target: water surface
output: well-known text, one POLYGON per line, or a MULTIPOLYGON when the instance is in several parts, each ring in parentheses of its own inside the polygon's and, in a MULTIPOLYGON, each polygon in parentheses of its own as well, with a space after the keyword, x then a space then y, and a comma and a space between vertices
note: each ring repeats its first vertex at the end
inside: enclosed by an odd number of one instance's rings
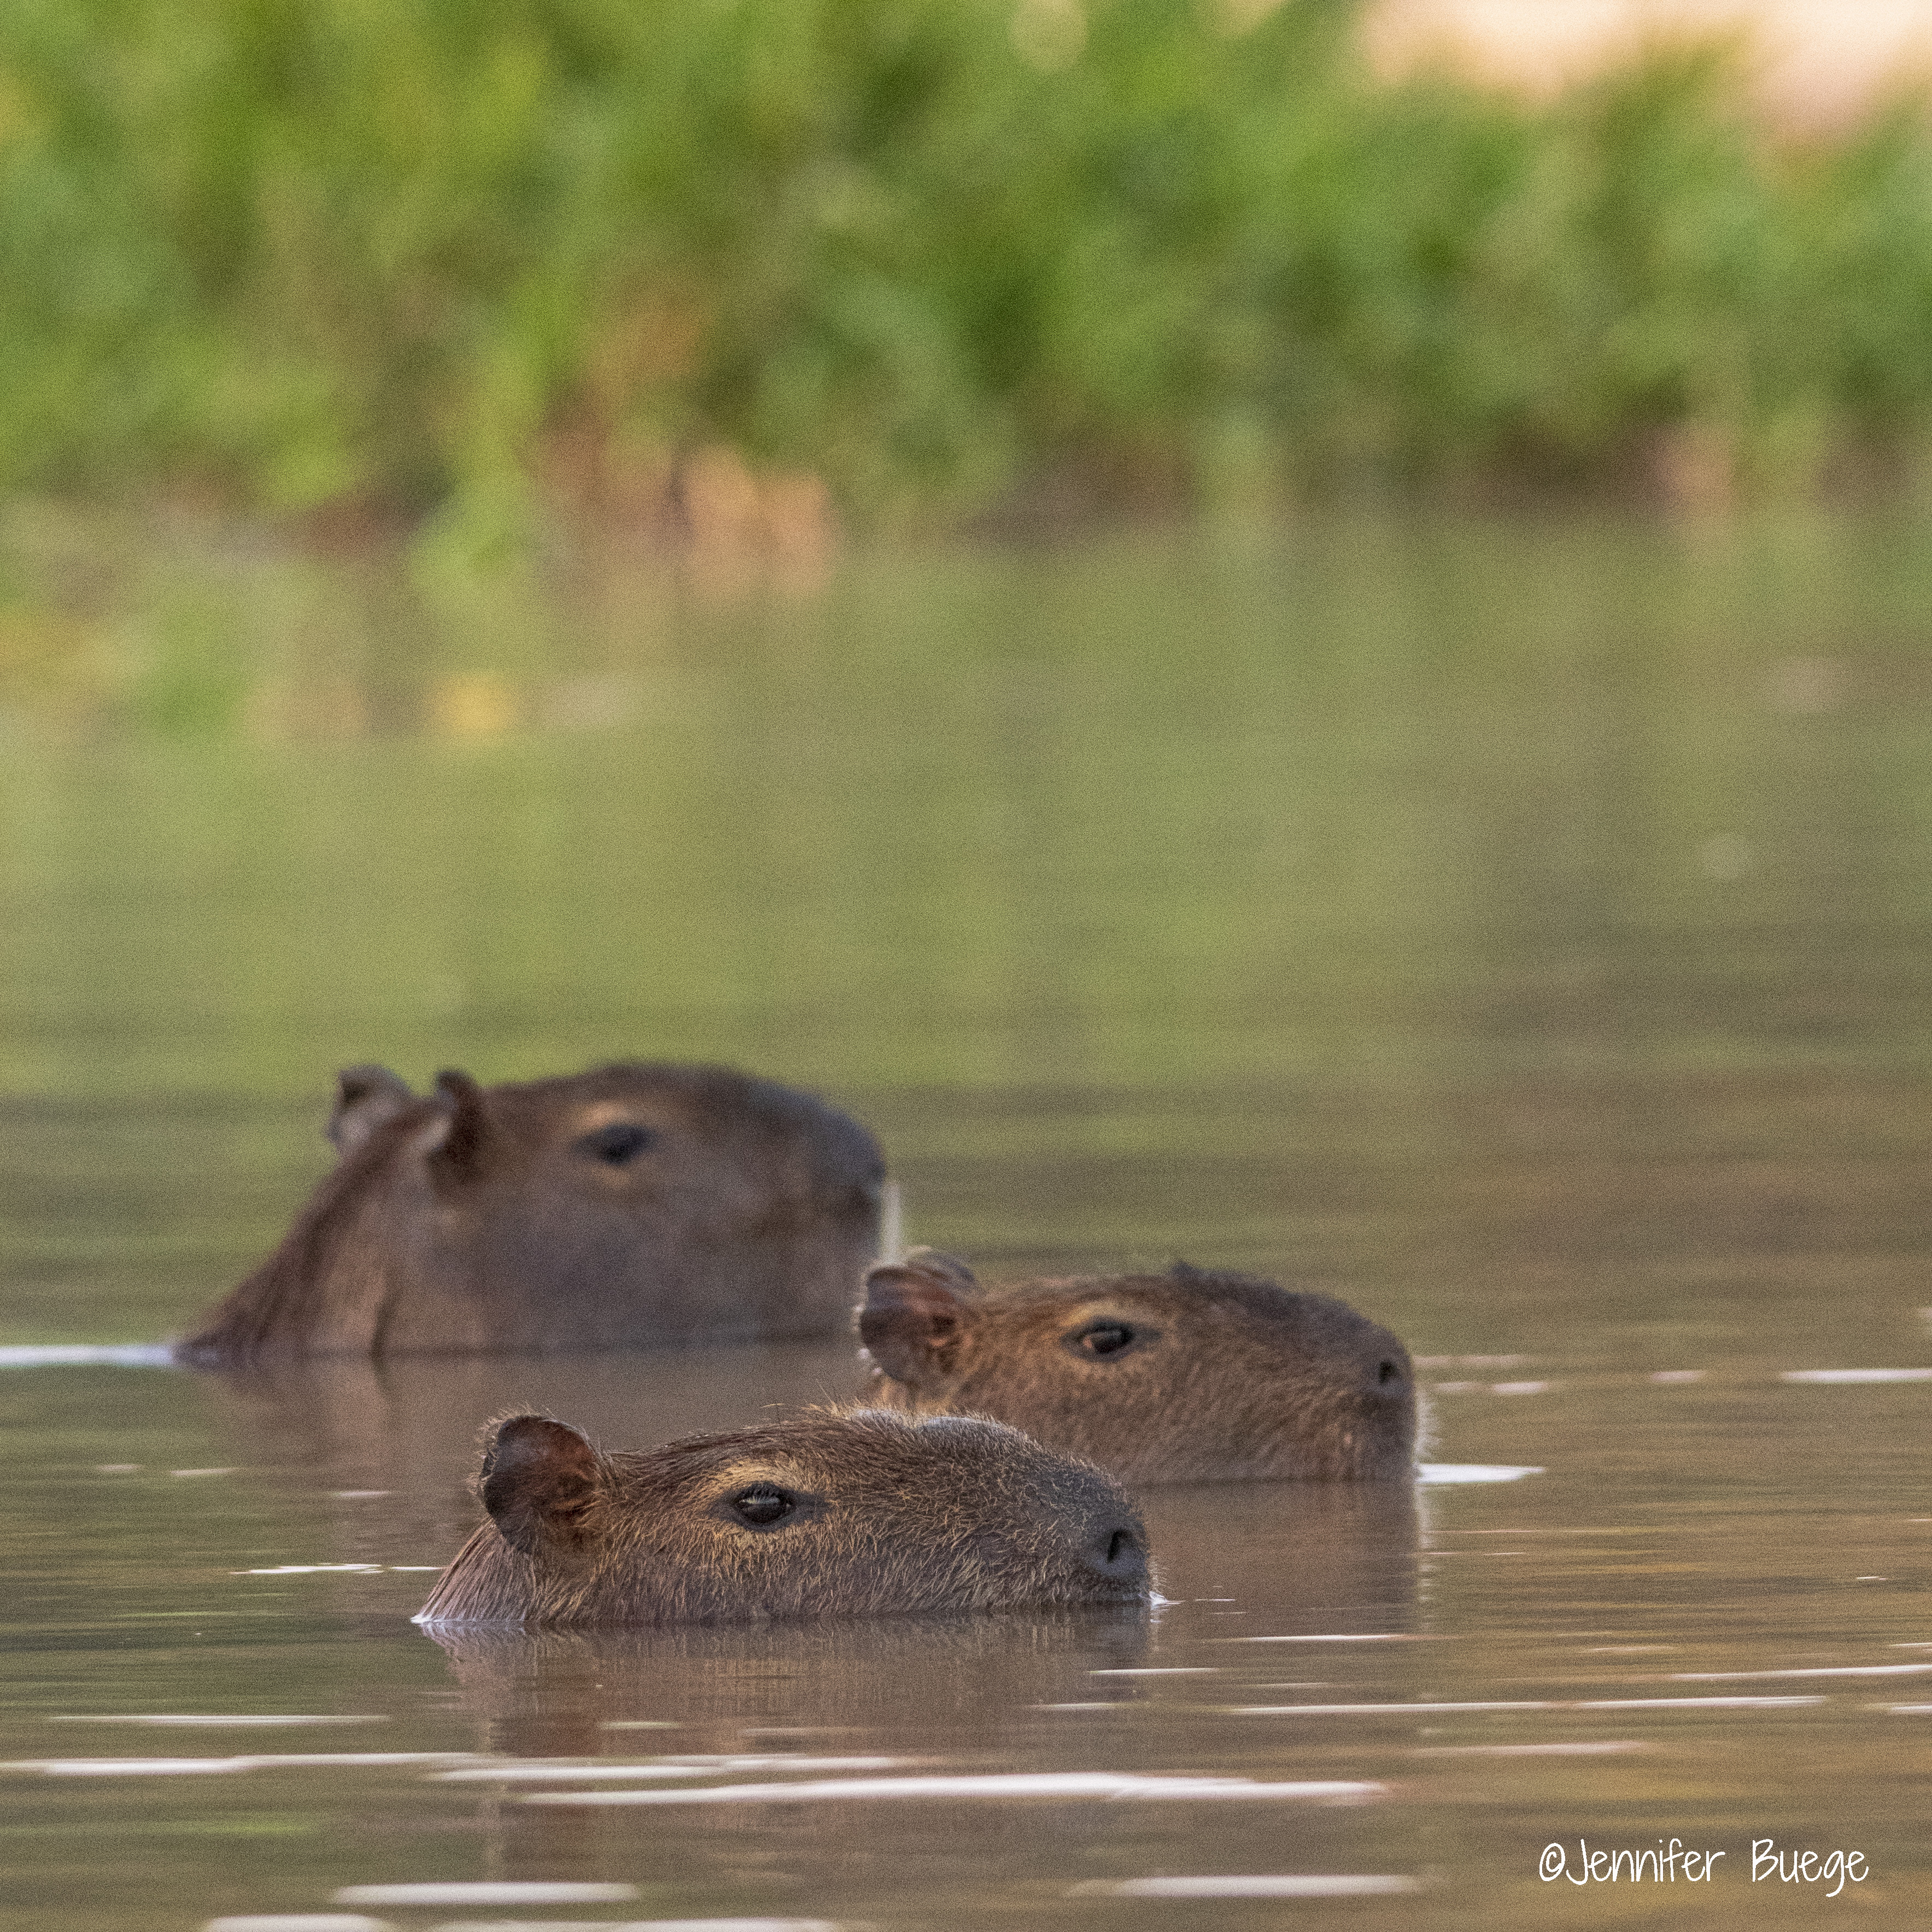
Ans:
POLYGON ((8 1922, 26 1928, 194 1928, 224 1916, 357 1914, 394 1927, 752 1921, 890 1928, 1380 1924, 1810 1924, 1822 1912, 1924 1915, 1932 1719, 1927 1380, 1815 1377, 1932 1365, 1926 1076, 1932 1052, 1932 544, 1898 529, 1790 523, 1700 532, 1580 527, 1334 526, 1245 544, 1148 538, 1063 552, 861 560, 814 593, 644 580, 596 617, 386 638, 352 584, 332 643, 291 655, 288 591, 267 566, 208 593, 244 698, 200 724, 62 734, 22 715, 0 767, 0 1343, 140 1342, 180 1330, 266 1247, 326 1161, 317 1129, 338 1064, 515 1078, 623 1053, 726 1058, 824 1090, 875 1126, 907 1192, 909 1232, 1002 1272, 1191 1261, 1253 1268, 1343 1294, 1411 1342, 1431 1393, 1430 1462, 1542 1472, 1387 1491, 1233 1486, 1146 1496, 1165 1602, 1151 1617, 432 1640, 407 1620, 468 1528, 478 1429, 511 1406, 547 1406, 618 1447, 734 1423, 856 1385, 847 1345, 537 1362, 408 1363, 236 1378, 86 1361, 2 1370, 8 1922), (1724 1852, 1708 1879, 1541 1880, 1545 1847, 1650 1849, 1724 1852), (1858 1885, 1751 1881, 1751 1843, 1864 1854, 1858 1885))

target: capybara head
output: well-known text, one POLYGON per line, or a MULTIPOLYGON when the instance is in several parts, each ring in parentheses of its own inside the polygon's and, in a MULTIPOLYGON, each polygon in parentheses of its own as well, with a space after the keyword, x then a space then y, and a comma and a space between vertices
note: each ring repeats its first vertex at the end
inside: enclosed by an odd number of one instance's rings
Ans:
POLYGON ((1087 1457, 1129 1483, 1269 1479, 1406 1479, 1412 1477, 1417 1406, 1410 1357, 1396 1336, 1330 1296, 1289 1291, 1268 1281, 1177 1264, 1168 1274, 1046 1280, 982 1288, 964 1262, 920 1249, 902 1264, 875 1266, 867 1276, 858 1327, 874 1370, 869 1398, 918 1414, 972 1413, 1006 1420, 1050 1445, 1087 1457))
POLYGON ((884 1163, 875 1141, 857 1122, 814 1097, 726 1069, 616 1064, 582 1074, 483 1088, 461 1072, 440 1074, 434 1094, 420 1098, 386 1069, 361 1066, 344 1072, 328 1132, 340 1155, 274 1255, 208 1315, 181 1352, 190 1360, 234 1363, 323 1354, 584 1350, 708 1339, 788 1336, 825 1333, 846 1321, 853 1280, 876 1253, 884 1163))
POLYGON ((482 1468, 479 1494, 489 1516, 445 1570, 417 1621, 428 1624, 610 1627, 1044 1609, 1145 1602, 1149 1587, 1143 1526, 1124 1492, 1101 1471, 1044 1448, 1013 1429, 976 1418, 914 1419, 877 1409, 812 1411, 795 1419, 640 1451, 601 1454, 575 1430, 538 1414, 517 1415, 494 1426, 482 1468))

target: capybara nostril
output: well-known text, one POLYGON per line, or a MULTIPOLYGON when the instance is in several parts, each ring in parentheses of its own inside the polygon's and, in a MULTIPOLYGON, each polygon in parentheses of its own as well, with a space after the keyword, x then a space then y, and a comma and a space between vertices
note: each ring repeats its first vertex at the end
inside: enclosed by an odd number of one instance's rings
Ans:
POLYGON ((1378 1384, 1384 1386, 1400 1380, 1401 1372, 1398 1365, 1392 1359, 1384 1358, 1379 1363, 1377 1376, 1378 1384))
POLYGON ((1132 1528, 1120 1526, 1104 1532, 1101 1539, 1096 1539, 1096 1549, 1100 1553, 1099 1568, 1109 1576, 1128 1582, 1144 1577, 1147 1565, 1141 1538, 1132 1528))

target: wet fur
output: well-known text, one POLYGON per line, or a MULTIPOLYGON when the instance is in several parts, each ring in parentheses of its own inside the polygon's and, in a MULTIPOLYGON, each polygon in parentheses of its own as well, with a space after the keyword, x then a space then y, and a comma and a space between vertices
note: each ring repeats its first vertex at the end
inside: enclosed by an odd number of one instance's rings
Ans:
POLYGON ((974 1413, 1004 1420, 1052 1446, 1092 1460, 1129 1484, 1262 1480, 1411 1480, 1418 1418, 1412 1366, 1400 1340, 1336 1299, 1240 1274, 1176 1266, 1168 1274, 1045 1280, 981 1288, 963 1262, 922 1250, 902 1264, 874 1269, 857 1318, 872 1366, 868 1397, 909 1414, 974 1413), (1160 1341, 1108 1362, 1083 1360, 1064 1344, 1087 1322, 1114 1315, 1138 1330, 1159 1330, 1160 1341))
MULTIPOLYGON (((521 1492, 490 1494, 503 1438, 535 1424, 572 1434, 540 1418, 514 1418, 494 1426, 482 1489, 494 1519, 479 1527, 446 1570, 417 1620, 429 1625, 607 1628, 978 1612, 1145 1601, 1144 1559, 1108 1574, 1096 1559, 1118 1531, 1144 1550, 1144 1531, 1124 1492, 1099 1471, 1043 1449, 1012 1430, 976 1419, 925 1422, 867 1408, 812 1412, 798 1419, 635 1451, 596 1456, 587 1494, 562 1484, 567 1534, 531 1534, 536 1509, 521 1492), (768 1472, 784 1486, 823 1498, 823 1507, 785 1526, 754 1530, 734 1519, 721 1500, 768 1472)), ((539 1489, 553 1480, 548 1461, 529 1459, 530 1485, 539 1489)), ((566 1471, 577 1466, 574 1452, 559 1445, 566 1471)))
POLYGON ((399 1287, 403 1256, 392 1251, 369 1222, 372 1206, 380 1207, 383 1179, 412 1140, 431 1128, 441 1116, 434 1102, 420 1101, 380 1125, 346 1154, 317 1186, 272 1256, 206 1317, 199 1330, 176 1346, 178 1356, 196 1364, 261 1361, 305 1354, 380 1353, 383 1317, 399 1287))

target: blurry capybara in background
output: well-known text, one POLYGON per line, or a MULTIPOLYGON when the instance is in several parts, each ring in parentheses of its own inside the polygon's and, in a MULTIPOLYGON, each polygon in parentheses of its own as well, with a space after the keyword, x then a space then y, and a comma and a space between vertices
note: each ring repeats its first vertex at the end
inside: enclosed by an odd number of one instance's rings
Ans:
POLYGON ((478 1487, 489 1516, 446 1568, 417 1620, 426 1624, 599 1628, 1051 1609, 1145 1602, 1150 1590, 1144 1527, 1126 1494, 1108 1477, 995 1422, 952 1416, 916 1420, 882 1410, 824 1410, 734 1432, 689 1439, 647 1451, 599 1454, 576 1430, 535 1414, 507 1418, 493 1431, 478 1487))
POLYGON ((724 1068, 638 1064, 484 1089, 463 1072, 446 1072, 425 1097, 382 1067, 344 1070, 328 1131, 340 1156, 273 1256, 213 1310, 177 1351, 184 1360, 218 1366, 331 1354, 390 1355, 413 1352, 568 1352, 699 1340, 802 1336, 830 1332, 848 1320, 853 1284, 876 1253, 885 1166, 867 1130, 822 1100, 724 1068))
POLYGON ((874 1370, 867 1398, 914 1414, 982 1414, 1011 1424, 1050 1445, 1089 1459, 1128 1484, 1289 1479, 1410 1480, 1414 1474, 1417 1400, 1408 1353, 1396 1336, 1330 1296, 1289 1291, 1266 1280, 1176 1264, 1168 1274, 1043 1280, 982 1288, 963 1261, 919 1249, 902 1264, 881 1264, 869 1271, 857 1323, 874 1370))

